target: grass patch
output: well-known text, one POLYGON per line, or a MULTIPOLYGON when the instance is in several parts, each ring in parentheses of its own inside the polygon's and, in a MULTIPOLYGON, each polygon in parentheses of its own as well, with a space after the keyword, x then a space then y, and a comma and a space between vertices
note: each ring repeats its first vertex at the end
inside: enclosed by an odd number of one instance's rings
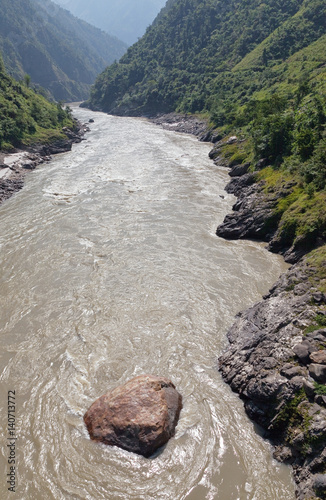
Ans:
POLYGON ((320 384, 316 382, 314 382, 315 392, 318 395, 326 395, 326 385, 324 384, 320 384))
MULTIPOLYGON (((311 426, 313 418, 309 413, 311 405, 307 399, 304 389, 301 389, 293 398, 285 403, 276 417, 274 421, 273 430, 277 432, 281 431, 283 434, 285 439, 290 445, 295 447, 304 456, 310 455, 314 450, 319 449, 325 445, 326 436, 325 431, 322 431, 317 434, 311 433, 311 426), (299 440, 295 439, 301 434, 303 434, 304 438, 299 440)), ((317 390, 323 391, 326 387, 319 384, 317 384, 317 390)))
POLYGON ((309 275, 309 280, 313 286, 317 288, 321 292, 326 294, 326 245, 325 245, 311 252, 307 258, 307 263, 310 267, 312 271, 310 277, 309 275))
POLYGON ((278 414, 274 420, 273 425, 273 430, 281 430, 286 433, 288 439, 292 438, 291 437, 291 433, 294 427, 301 425, 302 421, 302 413, 299 407, 300 403, 307 400, 306 395, 304 389, 301 389, 291 400, 286 402, 283 406, 278 414))
POLYGON ((276 169, 271 166, 268 166, 258 172, 257 177, 258 181, 262 180, 266 183, 264 189, 266 193, 273 191, 277 192, 286 186, 289 182, 293 182, 294 179, 292 174, 285 170, 280 169, 276 169))
POLYGON ((308 193, 297 184, 288 195, 279 199, 275 213, 280 219, 279 226, 276 237, 283 245, 291 246, 299 241, 304 241, 304 244, 308 251, 314 247, 318 238, 326 239, 326 191, 314 192, 312 195, 308 193))
POLYGON ((45 129, 40 127, 36 127, 36 132, 32 135, 26 135, 22 140, 22 144, 29 146, 35 144, 39 143, 44 144, 51 144, 56 141, 62 139, 66 139, 65 135, 61 129, 45 129))
POLYGON ((221 157, 228 162, 228 166, 230 167, 248 162, 251 163, 253 158, 252 151, 252 147, 249 140, 247 139, 229 144, 223 143, 219 145, 221 152, 221 157))

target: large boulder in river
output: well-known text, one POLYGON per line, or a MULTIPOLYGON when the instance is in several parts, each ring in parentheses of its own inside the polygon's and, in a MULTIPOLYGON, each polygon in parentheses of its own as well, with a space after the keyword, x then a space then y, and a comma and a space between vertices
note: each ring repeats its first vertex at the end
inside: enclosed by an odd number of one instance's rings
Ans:
POLYGON ((173 383, 166 378, 149 375, 141 375, 132 379, 125 384, 109 391, 94 402, 83 417, 91 439, 102 442, 108 445, 114 445, 129 451, 148 457, 164 444, 174 435, 180 412, 182 408, 182 397, 177 391, 173 383))

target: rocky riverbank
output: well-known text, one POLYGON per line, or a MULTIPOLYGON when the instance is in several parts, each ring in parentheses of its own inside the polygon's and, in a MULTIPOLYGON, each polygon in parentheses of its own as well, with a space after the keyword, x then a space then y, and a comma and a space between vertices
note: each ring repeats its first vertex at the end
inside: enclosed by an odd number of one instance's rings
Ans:
POLYGON ((227 239, 255 239, 268 242, 267 248, 271 251, 283 255, 285 261, 292 264, 298 261, 315 247, 320 246, 324 243, 316 228, 313 234, 309 234, 295 239, 284 237, 279 225, 281 213, 277 211, 281 201, 289 198, 296 187, 296 182, 290 180, 285 182, 277 189, 270 188, 266 191, 266 184, 264 180, 259 180, 259 171, 252 172, 248 171, 249 164, 234 166, 230 171, 231 180, 226 187, 226 192, 234 194, 238 198, 233 207, 233 212, 225 217, 224 221, 217 229, 216 234, 227 239))
POLYGON ((279 218, 275 216, 279 202, 290 195, 296 183, 288 181, 277 190, 272 189, 266 190, 264 180, 259 180, 259 169, 265 166, 263 161, 257 164, 255 172, 249 171, 249 164, 231 166, 219 155, 220 149, 217 145, 210 154, 217 164, 221 162, 229 167, 231 180, 225 188, 238 197, 232 212, 217 229, 217 235, 229 239, 249 238, 267 241, 269 250, 282 254, 287 262, 294 264, 277 282, 263 300, 247 310, 240 313, 227 335, 230 345, 219 359, 219 368, 224 379, 243 400, 247 414, 264 429, 265 435, 275 446, 274 456, 278 460, 292 465, 296 484, 296 495, 300 499, 326 498, 326 314, 326 251, 321 240, 300 238, 290 245, 279 236, 279 218), (307 254, 314 247, 318 248, 311 254, 307 254))
POLYGON ((274 457, 293 466, 298 498, 315 498, 318 491, 324 495, 326 491, 326 392, 326 294, 320 290, 320 269, 314 259, 304 258, 280 278, 263 300, 244 312, 240 313, 227 335, 230 345, 226 351, 219 359, 219 367, 224 379, 243 399, 246 411, 250 418, 261 425, 275 446, 274 457))
POLYGON ((64 127, 62 131, 65 137, 50 144, 38 144, 19 150, 18 149, 11 153, 0 152, 0 204, 9 198, 23 187, 24 183, 24 178, 29 171, 33 170, 40 164, 50 160, 52 155, 66 152, 71 150, 73 143, 77 143, 81 141, 85 133, 88 129, 88 125, 77 123, 75 131, 64 127))
POLYGON ((194 117, 172 113, 158 118, 153 121, 167 129, 194 134, 201 140, 216 143, 209 156, 215 163, 230 168, 230 182, 226 187, 226 191, 238 197, 232 212, 217 229, 217 235, 227 239, 247 238, 265 241, 269 250, 283 255, 286 261, 293 265, 277 282, 263 300, 238 315, 227 335, 230 344, 219 359, 219 369, 224 379, 243 400, 247 415, 260 425, 265 435, 274 445, 274 456, 278 461, 290 464, 293 468, 297 499, 326 499, 326 280, 326 248, 318 232, 295 240, 285 239, 279 229, 280 217, 277 208, 281 202, 289 198, 295 188, 295 182, 290 179, 275 188, 267 185, 258 173, 266 166, 266 160, 258 161, 253 172, 249 163, 242 163, 236 158, 227 159, 224 151, 239 142, 236 136, 223 139, 194 117))
POLYGON ((210 137, 212 142, 214 142, 213 137, 211 138, 211 134, 208 130, 208 126, 206 120, 200 119, 193 115, 181 114, 172 112, 167 114, 161 114, 151 118, 151 121, 156 124, 167 130, 171 130, 177 132, 186 133, 191 134, 197 136, 200 140, 205 141, 210 137))

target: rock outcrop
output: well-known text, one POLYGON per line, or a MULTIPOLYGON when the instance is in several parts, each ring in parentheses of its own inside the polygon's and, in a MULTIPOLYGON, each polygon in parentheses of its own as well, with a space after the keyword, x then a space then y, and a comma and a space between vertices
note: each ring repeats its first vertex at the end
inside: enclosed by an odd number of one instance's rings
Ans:
POLYGON ((148 457, 152 455, 156 450, 165 444, 174 435, 180 412, 182 408, 182 398, 171 381, 165 378, 149 375, 144 375, 133 378, 123 385, 111 390, 94 402, 83 417, 91 439, 102 442, 108 445, 117 446, 123 449, 148 457))
POLYGON ((298 499, 315 498, 318 493, 325 499, 326 483, 324 474, 326 470, 326 385, 326 377, 326 295, 317 288, 319 270, 312 265, 308 259, 303 259, 282 276, 262 301, 238 315, 236 321, 227 334, 231 345, 219 359, 219 367, 224 379, 242 398, 249 417, 261 425, 275 446, 275 459, 292 464, 297 485, 297 495, 298 499))
POLYGON ((278 213, 277 207, 281 199, 288 197, 292 192, 296 182, 287 182, 277 191, 270 190, 268 193, 265 189, 265 182, 262 180, 257 182, 257 172, 248 172, 247 164, 234 166, 230 171, 231 180, 226 187, 226 192, 234 194, 238 198, 236 202, 233 206, 233 212, 227 215, 222 223, 217 229, 216 234, 226 239, 253 239, 268 242, 268 249, 273 252, 279 253, 283 255, 286 262, 295 263, 313 248, 316 243, 312 240, 308 242, 303 239, 297 239, 293 245, 284 241, 279 237, 278 230, 281 213, 278 213))
POLYGON ((200 119, 193 115, 179 114, 173 112, 166 114, 160 114, 152 118, 151 121, 156 124, 167 130, 171 130, 177 132, 186 133, 194 135, 204 142, 215 142, 215 137, 212 131, 208 130, 208 126, 206 121, 200 119))

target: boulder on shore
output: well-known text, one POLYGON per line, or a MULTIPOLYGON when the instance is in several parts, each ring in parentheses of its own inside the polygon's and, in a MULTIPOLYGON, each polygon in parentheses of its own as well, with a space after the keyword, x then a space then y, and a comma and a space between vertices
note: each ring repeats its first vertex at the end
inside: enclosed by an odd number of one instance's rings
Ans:
POLYGON ((94 402, 83 417, 91 439, 102 442, 108 445, 117 446, 126 450, 148 457, 152 455, 157 449, 165 444, 174 434, 182 406, 182 398, 171 381, 166 378, 149 375, 142 375, 134 378, 123 385, 109 391, 94 402))

